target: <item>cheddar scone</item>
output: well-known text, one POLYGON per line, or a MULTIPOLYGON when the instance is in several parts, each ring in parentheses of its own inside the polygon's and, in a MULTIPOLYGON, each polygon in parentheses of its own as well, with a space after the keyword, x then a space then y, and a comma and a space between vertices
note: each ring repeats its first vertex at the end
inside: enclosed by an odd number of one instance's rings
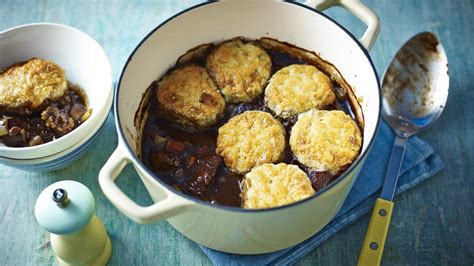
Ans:
POLYGON ((251 102, 262 94, 264 87, 270 76, 271 72, 271 59, 264 49, 252 43, 244 43, 240 38, 236 38, 219 45, 208 57, 206 62, 206 66, 210 74, 219 87, 227 102, 233 103, 244 102, 251 102))
POLYGON ((0 76, 0 111, 13 112, 23 114, 27 114, 34 111, 38 111, 49 101, 55 101, 59 99, 64 95, 68 88, 65 72, 62 68, 53 62, 37 58, 33 58, 25 62, 15 64, 1 71, 0 76))
POLYGON ((292 129, 289 142, 291 150, 300 163, 316 171, 328 171, 335 174, 344 167, 352 163, 357 157, 360 151, 362 143, 362 136, 359 128, 353 119, 342 111, 337 110, 329 111, 313 109, 299 115, 298 119, 292 129))
POLYGON ((181 125, 186 129, 192 131, 201 131, 212 127, 224 114, 225 106, 225 102, 217 87, 208 74, 205 68, 194 65, 188 65, 176 69, 164 76, 158 83, 156 94, 156 99, 161 110, 165 116, 181 125))
POLYGON ((336 97, 333 91, 331 82, 328 76, 327 76, 314 66, 310 65, 303 65, 294 64, 285 67, 276 72, 270 79, 265 91, 265 96, 264 100, 267 106, 278 116, 285 118, 296 115, 314 108, 318 109, 322 109, 335 103, 336 97))
POLYGON ((246 209, 256 209, 276 207, 292 203, 309 197, 315 193, 310 181, 306 174, 295 165, 289 165, 284 163, 276 164, 269 163, 253 168, 244 178, 242 182, 242 191, 241 195, 242 201, 242 207, 246 209))
POLYGON ((234 172, 244 174, 251 170, 254 167, 266 163, 281 161, 284 157, 285 143, 285 130, 279 121, 275 119, 272 115, 266 112, 258 111, 247 111, 232 118, 218 130, 217 144, 216 153, 223 157, 225 165, 234 172))

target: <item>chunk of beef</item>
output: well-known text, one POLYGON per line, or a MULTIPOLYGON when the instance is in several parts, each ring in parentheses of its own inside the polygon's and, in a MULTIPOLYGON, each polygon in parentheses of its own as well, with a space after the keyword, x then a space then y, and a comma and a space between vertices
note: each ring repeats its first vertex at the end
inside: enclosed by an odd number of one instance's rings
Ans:
POLYGON ((194 145, 194 150, 197 156, 208 155, 206 154, 211 154, 213 151, 209 145, 194 145))
POLYGON ((180 153, 184 151, 185 147, 185 143, 175 140, 171 138, 168 138, 165 146, 165 150, 169 152, 178 153, 180 153))
POLYGON ((159 172, 170 172, 174 171, 181 166, 181 158, 179 155, 171 153, 164 151, 160 151, 158 152, 153 154, 152 157, 152 163, 151 161, 153 168, 154 169, 159 172))
POLYGON ((87 111, 87 110, 86 106, 80 103, 78 104, 74 104, 70 110, 69 113, 72 118, 76 121, 80 121, 82 117, 87 111))
POLYGON ((212 184, 217 171, 222 162, 222 157, 215 155, 209 155, 211 156, 206 156, 198 158, 197 162, 191 177, 187 180, 184 186, 187 191, 194 194, 198 195, 207 190, 212 184))
POLYGON ((308 175, 315 191, 318 191, 326 186, 331 182, 334 175, 329 172, 328 172, 308 171, 308 175))
POLYGON ((9 134, 2 137, 2 141, 6 146, 13 147, 25 147, 28 142, 27 143, 26 134, 26 130, 16 126, 14 126, 9 129, 8 133, 9 134))
POLYGON ((51 129, 56 133, 60 135, 64 135, 70 132, 74 129, 75 125, 74 119, 67 113, 60 110, 56 107, 52 107, 50 106, 44 110, 41 114, 41 118, 45 121, 47 127, 51 129))

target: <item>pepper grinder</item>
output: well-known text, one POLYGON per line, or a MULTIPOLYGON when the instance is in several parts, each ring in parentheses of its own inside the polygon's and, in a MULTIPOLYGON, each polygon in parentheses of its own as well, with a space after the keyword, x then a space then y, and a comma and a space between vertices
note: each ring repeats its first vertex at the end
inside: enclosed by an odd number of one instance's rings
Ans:
POLYGON ((50 239, 52 248, 58 260, 60 265, 105 265, 108 261, 111 255, 112 248, 110 239, 102 222, 95 214, 95 203, 93 195, 86 186, 76 181, 67 180, 54 183, 43 190, 36 201, 35 210, 35 215, 38 222, 44 229, 50 232, 50 239))

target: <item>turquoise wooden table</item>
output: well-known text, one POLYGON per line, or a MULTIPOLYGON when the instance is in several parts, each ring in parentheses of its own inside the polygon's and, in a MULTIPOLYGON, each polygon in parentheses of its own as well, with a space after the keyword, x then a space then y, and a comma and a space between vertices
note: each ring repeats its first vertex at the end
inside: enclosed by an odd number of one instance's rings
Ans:
MULTIPOLYGON (((414 1, 364 0, 380 17, 383 29, 371 53, 379 74, 381 74, 398 48, 411 36, 421 31, 430 30, 439 35, 448 55, 451 81, 449 99, 444 113, 437 124, 420 136, 431 143, 445 161, 446 167, 442 172, 416 188, 395 199, 396 203, 383 261, 387 265, 413 264, 442 265, 472 265, 474 261, 474 180, 473 176, 474 122, 474 0, 414 1)), ((113 252, 110 265, 203 264, 210 263, 200 250, 198 246, 181 235, 165 222, 149 225, 137 225, 118 212, 101 193, 97 180, 99 170, 116 146, 117 140, 114 124, 110 116, 103 131, 91 149, 79 160, 67 168, 47 173, 25 172, 0 165, 0 265, 33 265, 54 264, 54 259, 48 241, 48 234, 37 225, 33 212, 35 200, 42 189, 54 182, 65 179, 74 179, 83 183, 91 189, 96 199, 98 216, 102 218, 112 238, 113 252)), ((113 75, 117 78, 128 55, 140 40, 153 28, 168 17, 198 2, 194 1, 58 1, 4 1, 0 2, 0 31, 19 24, 44 21, 63 23, 83 30, 101 43, 108 54, 113 65, 113 75)), ((300 264, 345 265, 355 264, 369 219, 367 214, 363 219, 336 235, 302 259, 300 264)), ((119 184, 127 194, 143 205, 152 203, 133 170, 127 168, 120 179, 119 184)), ((335 9, 327 12, 358 35, 363 31, 362 24, 341 10, 335 9)))

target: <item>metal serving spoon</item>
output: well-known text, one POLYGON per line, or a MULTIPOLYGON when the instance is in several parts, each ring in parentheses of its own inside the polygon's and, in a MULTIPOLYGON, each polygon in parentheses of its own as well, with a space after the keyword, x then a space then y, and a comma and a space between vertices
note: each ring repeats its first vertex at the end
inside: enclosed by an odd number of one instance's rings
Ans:
POLYGON ((358 265, 380 265, 393 207, 393 199, 406 144, 409 137, 423 131, 434 123, 442 113, 448 96, 449 83, 448 64, 444 49, 434 34, 427 32, 423 32, 413 37, 398 51, 384 75, 382 86, 382 116, 394 131, 396 135, 381 194, 375 205, 359 258, 358 265))

